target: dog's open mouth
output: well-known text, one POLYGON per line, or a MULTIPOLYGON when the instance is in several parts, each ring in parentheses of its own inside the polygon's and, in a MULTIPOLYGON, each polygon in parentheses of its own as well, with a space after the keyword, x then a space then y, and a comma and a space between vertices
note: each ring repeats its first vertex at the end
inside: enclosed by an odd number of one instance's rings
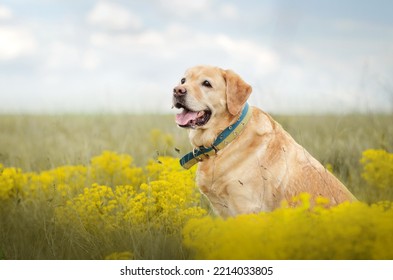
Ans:
POLYGON ((202 126, 206 124, 209 120, 211 116, 211 110, 193 111, 191 110, 186 107, 182 104, 178 103, 174 106, 179 109, 183 109, 182 112, 176 115, 176 122, 180 127, 187 128, 194 128, 198 126, 202 126))

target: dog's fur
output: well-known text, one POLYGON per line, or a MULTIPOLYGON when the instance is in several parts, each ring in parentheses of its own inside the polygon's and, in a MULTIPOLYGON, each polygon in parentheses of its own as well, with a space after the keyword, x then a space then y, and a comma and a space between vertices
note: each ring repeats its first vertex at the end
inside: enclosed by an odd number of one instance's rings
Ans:
MULTIPOLYGON (((252 117, 241 134, 227 146, 215 155, 199 163, 197 174, 197 184, 202 192, 208 198, 217 214, 225 217, 248 213, 254 213, 262 211, 271 211, 280 206, 283 200, 290 201, 290 198, 304 192, 310 193, 313 198, 320 196, 328 198, 331 206, 346 201, 356 200, 347 188, 301 146, 269 115, 258 108, 252 107, 252 117)), ((237 74, 232 71, 209 66, 197 66, 187 70, 181 83, 175 87, 173 99, 174 106, 179 107, 178 102, 191 111, 207 111, 212 112, 210 118, 206 124, 189 127, 189 138, 193 146, 211 147, 218 134, 237 120, 252 90, 251 86, 242 80, 237 74), (208 81, 211 86, 205 86, 204 81, 208 81)))

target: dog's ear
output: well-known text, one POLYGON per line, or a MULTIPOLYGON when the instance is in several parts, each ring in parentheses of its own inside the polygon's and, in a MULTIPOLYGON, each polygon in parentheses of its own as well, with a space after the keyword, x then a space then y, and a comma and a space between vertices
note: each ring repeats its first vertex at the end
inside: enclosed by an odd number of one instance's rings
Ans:
POLYGON ((252 91, 252 87, 242 80, 240 76, 231 70, 226 70, 222 73, 226 82, 226 89, 227 107, 230 114, 235 115, 239 114, 241 110, 246 102, 252 91))

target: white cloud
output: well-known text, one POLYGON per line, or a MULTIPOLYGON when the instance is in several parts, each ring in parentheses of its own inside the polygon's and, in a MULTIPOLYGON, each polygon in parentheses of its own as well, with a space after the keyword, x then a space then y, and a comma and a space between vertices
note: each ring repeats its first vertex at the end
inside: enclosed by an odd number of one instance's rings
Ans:
POLYGON ((0 5, 0 20, 8 20, 12 18, 13 16, 12 11, 8 8, 6 6, 0 5))
POLYGON ((60 41, 53 42, 47 47, 46 54, 44 58, 46 62, 44 63, 45 70, 50 71, 63 71, 72 70, 72 71, 85 69, 89 70, 93 70, 98 68, 101 63, 101 58, 98 52, 93 49, 89 49, 85 50, 78 45, 75 45, 68 43, 60 41))
POLYGON ((82 67, 89 70, 93 70, 97 68, 101 63, 101 59, 97 51, 93 50, 88 50, 83 54, 82 63, 82 67))
POLYGON ((69 67, 74 67, 80 64, 80 54, 79 49, 75 46, 69 45, 65 43, 58 41, 59 42, 54 42, 49 45, 47 52, 48 53, 46 57, 47 61, 45 66, 50 69, 63 69, 69 67))
POLYGON ((211 6, 212 1, 210 0, 185 1, 183 0, 173 0, 169 1, 165 0, 159 0, 159 2, 162 8, 166 11, 170 13, 183 18, 187 17, 191 15, 204 13, 209 14, 212 9, 211 6))
POLYGON ((32 54, 36 51, 37 43, 32 33, 28 30, 22 27, 10 26, 0 26, 0 60, 11 60, 23 56, 32 54))
POLYGON ((220 9, 220 13, 222 17, 226 19, 235 20, 239 18, 237 7, 232 4, 223 4, 220 9))
POLYGON ((148 53, 153 49, 159 50, 161 54, 171 49, 175 51, 179 48, 178 42, 183 42, 182 38, 176 36, 177 31, 167 29, 166 31, 162 32, 154 30, 148 30, 136 34, 128 33, 117 33, 99 32, 93 33, 90 37, 90 41, 93 46, 98 47, 106 48, 110 50, 115 50, 124 53, 133 53, 141 51, 148 53))
POLYGON ((93 33, 90 38, 91 45, 110 51, 125 54, 143 54, 147 56, 159 56, 163 59, 172 57, 174 59, 187 55, 187 59, 208 53, 247 65, 247 67, 258 70, 256 74, 261 74, 271 72, 275 70, 279 62, 278 55, 271 49, 260 45, 253 41, 242 39, 235 39, 227 35, 219 34, 220 35, 196 32, 183 26, 177 25, 172 25, 163 31, 149 30, 135 34, 125 33, 118 34, 101 32, 93 33))
POLYGON ((203 0, 195 1, 171 0, 172 1, 163 0, 159 0, 160 6, 163 11, 173 16, 182 20, 191 18, 196 16, 199 20, 203 19, 207 19, 215 21, 228 20, 236 20, 240 19, 238 8, 236 5, 222 1, 203 0))
POLYGON ((217 50, 224 50, 228 56, 235 58, 241 65, 242 62, 257 71, 256 75, 260 75, 268 73, 275 71, 278 67, 279 63, 279 56, 271 49, 265 46, 260 45, 252 41, 243 39, 241 40, 237 39, 233 39, 226 35, 221 35, 214 38, 217 46, 217 50))
POLYGON ((129 9, 118 4, 107 2, 98 2, 95 7, 91 10, 87 16, 87 22, 92 25, 98 26, 106 29, 113 30, 123 30, 131 28, 132 29, 138 29, 143 25, 139 17, 131 12, 129 9))

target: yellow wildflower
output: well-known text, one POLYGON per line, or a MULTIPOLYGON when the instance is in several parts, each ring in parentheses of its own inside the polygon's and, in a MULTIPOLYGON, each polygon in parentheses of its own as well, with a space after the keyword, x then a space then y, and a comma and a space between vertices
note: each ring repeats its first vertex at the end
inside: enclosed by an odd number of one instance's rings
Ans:
POLYGON ((192 250, 198 259, 393 259, 393 205, 390 201, 370 206, 362 202, 344 203, 329 209, 321 207, 315 209, 309 206, 310 202, 295 208, 281 208, 269 213, 264 213, 249 215, 244 215, 225 220, 208 216, 201 219, 192 219, 185 226, 183 232, 185 246, 192 250))
POLYGON ((91 165, 90 174, 92 182, 95 183, 106 185, 113 187, 126 184, 128 185, 139 186, 144 180, 143 169, 133 166, 133 160, 131 156, 124 154, 119 154, 112 152, 108 151, 104 151, 101 155, 91 158, 91 165))
POLYGON ((382 189, 393 188, 393 153, 389 153, 384 150, 370 150, 363 151, 362 157, 360 161, 363 166, 363 173, 361 174, 362 178, 366 180, 369 185, 382 189))
POLYGON ((17 168, 3 168, 1 164, 0 169, 0 200, 5 200, 16 195, 21 192, 22 188, 25 183, 25 178, 21 170, 17 168))

